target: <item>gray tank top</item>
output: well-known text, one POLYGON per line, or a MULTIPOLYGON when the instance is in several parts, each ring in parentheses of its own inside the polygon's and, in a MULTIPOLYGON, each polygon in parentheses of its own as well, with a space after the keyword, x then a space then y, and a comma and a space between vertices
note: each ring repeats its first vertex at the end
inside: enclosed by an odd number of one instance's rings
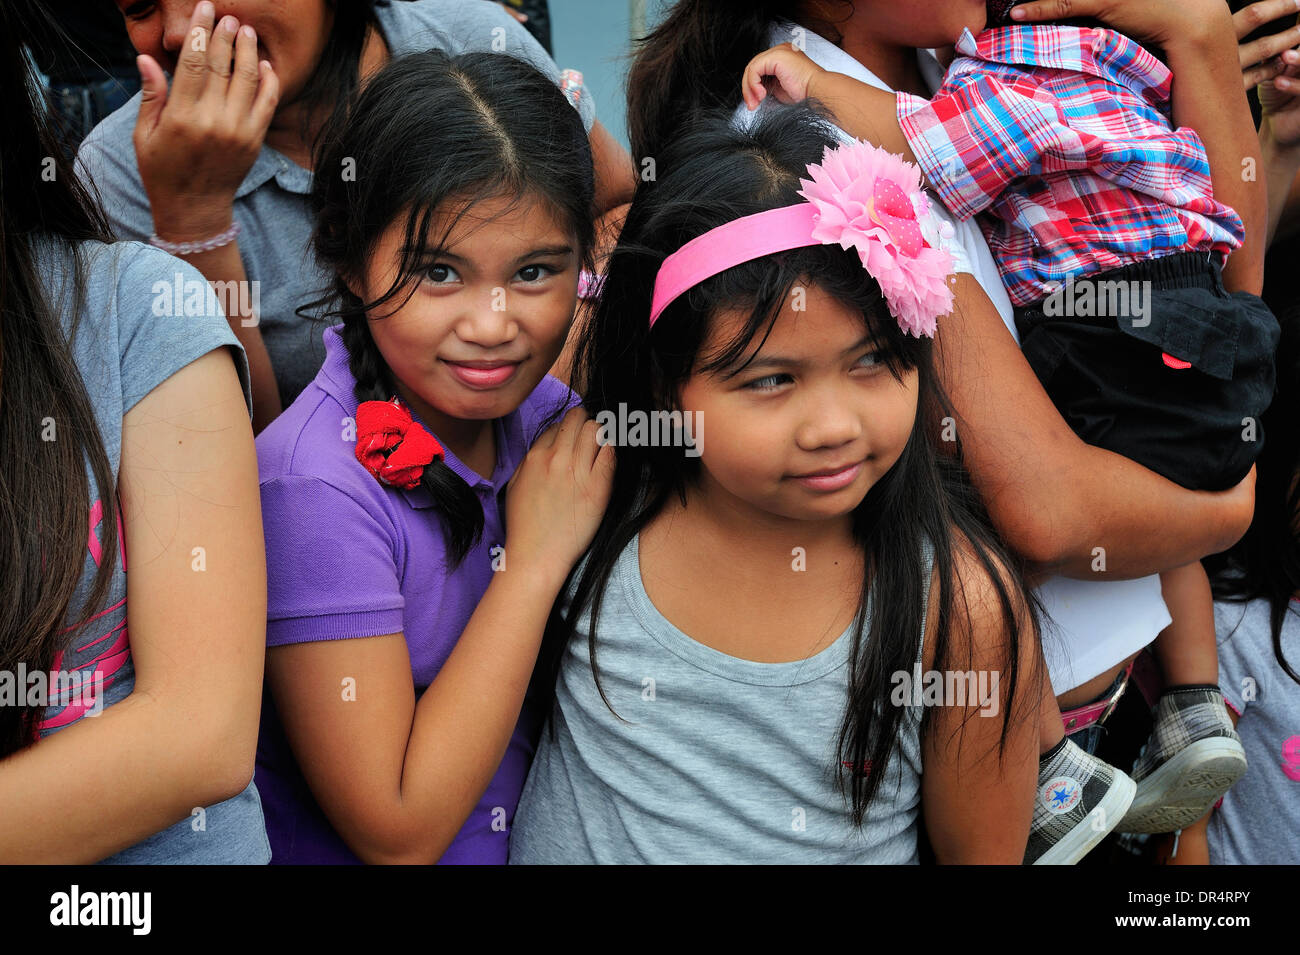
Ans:
MULTIPOLYGON (((852 625, 830 646, 808 659, 783 663, 749 662, 704 646, 673 626, 653 605, 643 587, 635 538, 619 557, 609 583, 598 628, 598 660, 604 689, 621 721, 601 701, 588 660, 589 615, 584 614, 562 663, 551 720, 543 735, 512 826, 511 864, 627 863, 916 863, 921 772, 919 707, 908 707, 900 726, 900 738, 862 828, 851 826, 846 800, 836 788, 836 740, 845 709, 852 625)), ((925 547, 927 600, 933 554, 925 547)))

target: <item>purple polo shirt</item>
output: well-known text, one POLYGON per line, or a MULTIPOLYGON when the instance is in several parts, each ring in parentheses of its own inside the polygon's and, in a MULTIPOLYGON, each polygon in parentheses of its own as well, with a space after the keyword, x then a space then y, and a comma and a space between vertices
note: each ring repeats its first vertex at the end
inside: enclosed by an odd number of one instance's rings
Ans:
MULTIPOLYGON (((495 421, 498 461, 490 480, 479 476, 447 450, 446 463, 473 489, 485 512, 482 538, 453 572, 446 569, 444 533, 432 499, 423 487, 408 491, 383 486, 354 459, 356 399, 346 351, 336 326, 325 331, 326 361, 310 385, 257 439, 268 578, 267 646, 403 633, 408 647, 417 697, 432 683, 454 646, 491 580, 491 548, 505 541, 502 492, 534 439, 553 413, 577 402, 571 391, 558 381, 547 376, 517 410, 495 421)), ((330 864, 359 862, 321 812, 295 762, 268 691, 264 695, 255 780, 262 798, 273 863, 330 864)), ((504 759, 472 813, 439 862, 501 864, 507 859, 509 829, 534 751, 543 716, 530 698, 525 704, 504 759)))

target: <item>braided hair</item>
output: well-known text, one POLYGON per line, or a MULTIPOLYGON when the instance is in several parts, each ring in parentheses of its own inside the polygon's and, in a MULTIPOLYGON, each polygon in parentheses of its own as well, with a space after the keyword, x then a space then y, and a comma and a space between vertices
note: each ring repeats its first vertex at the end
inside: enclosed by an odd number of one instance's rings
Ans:
MULTIPOLYGON (((423 468, 420 484, 438 505, 447 536, 447 549, 453 566, 459 565, 481 536, 484 524, 484 514, 477 498, 466 482, 440 458, 423 468)), ((341 337, 349 355, 349 369, 356 382, 354 392, 359 404, 371 400, 388 401, 397 393, 391 374, 378 349, 369 330, 368 321, 364 314, 345 317, 341 337)))

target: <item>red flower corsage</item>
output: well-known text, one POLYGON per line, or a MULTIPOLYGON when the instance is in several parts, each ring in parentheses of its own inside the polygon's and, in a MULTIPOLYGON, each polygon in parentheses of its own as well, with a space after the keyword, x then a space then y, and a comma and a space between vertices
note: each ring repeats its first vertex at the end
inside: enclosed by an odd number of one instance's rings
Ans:
POLYGON ((409 410, 397 396, 389 401, 372 400, 360 403, 356 414, 357 440, 355 455, 359 463, 383 484, 410 490, 418 486, 425 467, 444 457, 444 448, 426 429, 414 422, 409 410))

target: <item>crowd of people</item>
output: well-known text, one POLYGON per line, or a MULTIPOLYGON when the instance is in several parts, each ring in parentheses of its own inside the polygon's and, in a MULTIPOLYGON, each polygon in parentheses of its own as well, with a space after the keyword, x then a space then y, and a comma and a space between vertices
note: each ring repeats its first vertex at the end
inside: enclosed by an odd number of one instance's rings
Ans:
POLYGON ((920 0, 676 0, 634 48, 627 75, 627 151, 596 117, 589 89, 548 54, 549 23, 483 0, 115 0, 140 90, 92 124, 106 81, 73 71, 55 24, 30 0, 0 6, 1 79, 17 104, 0 165, 0 515, 4 544, 0 638, 0 861, 86 863, 1104 863, 1300 863, 1300 284, 1288 262, 1300 238, 1300 1, 920 0))

